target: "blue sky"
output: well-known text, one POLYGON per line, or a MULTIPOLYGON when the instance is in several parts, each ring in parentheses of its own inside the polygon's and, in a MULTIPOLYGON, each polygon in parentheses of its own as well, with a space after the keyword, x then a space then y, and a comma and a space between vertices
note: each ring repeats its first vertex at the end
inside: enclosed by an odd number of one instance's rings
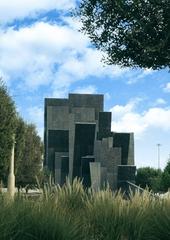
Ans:
POLYGON ((69 92, 86 93, 103 93, 105 97, 105 111, 112 111, 112 130, 122 132, 134 132, 135 136, 135 160, 137 167, 145 166, 149 166, 157 168, 158 164, 157 151, 157 143, 161 144, 160 151, 161 169, 165 166, 170 153, 170 72, 167 70, 153 71, 149 69, 139 69, 121 68, 115 65, 111 66, 107 66, 101 61, 103 54, 92 47, 88 38, 78 31, 81 25, 76 19, 72 19, 69 15, 70 9, 75 7, 76 0, 16 0, 8 1, 0 0, 0 75, 6 83, 12 96, 16 103, 17 108, 20 114, 26 121, 35 123, 39 134, 43 137, 43 119, 44 97, 67 97, 69 92))

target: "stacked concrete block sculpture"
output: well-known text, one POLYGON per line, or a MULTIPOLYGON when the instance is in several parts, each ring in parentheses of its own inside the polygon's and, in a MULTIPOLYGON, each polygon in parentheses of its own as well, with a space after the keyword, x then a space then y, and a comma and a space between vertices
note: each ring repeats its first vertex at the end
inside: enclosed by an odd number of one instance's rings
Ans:
POLYGON ((103 107, 103 95, 79 94, 69 94, 68 99, 61 99, 45 98, 45 112, 44 117, 45 129, 44 133, 45 155, 44 164, 53 174, 55 179, 55 183, 64 184, 67 176, 72 180, 76 177, 81 178, 85 187, 89 187, 91 186, 96 189, 100 188, 109 184, 110 188, 114 190, 121 186, 122 181, 122 171, 126 174, 131 173, 130 181, 134 182, 134 175, 130 172, 129 167, 134 165, 134 140, 133 133, 117 133, 111 131, 111 112, 104 112, 103 107), (123 166, 122 170, 119 171, 119 166, 123 166))

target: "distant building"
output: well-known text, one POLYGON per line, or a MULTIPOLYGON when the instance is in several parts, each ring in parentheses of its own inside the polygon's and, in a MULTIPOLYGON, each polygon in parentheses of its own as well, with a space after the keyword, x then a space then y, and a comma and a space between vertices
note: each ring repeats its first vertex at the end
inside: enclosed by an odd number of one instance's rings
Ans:
POLYGON ((65 181, 67 175, 71 180, 77 177, 83 179, 84 186, 88 187, 92 185, 95 188, 100 188, 108 183, 113 190, 122 186, 127 181, 134 182, 135 174, 136 169, 134 165, 134 138, 133 133, 121 133, 111 132, 111 112, 103 112, 103 95, 85 94, 69 94, 68 99, 45 98, 45 122, 44 140, 45 146, 45 157, 44 164, 54 175, 55 182, 62 185, 65 181))

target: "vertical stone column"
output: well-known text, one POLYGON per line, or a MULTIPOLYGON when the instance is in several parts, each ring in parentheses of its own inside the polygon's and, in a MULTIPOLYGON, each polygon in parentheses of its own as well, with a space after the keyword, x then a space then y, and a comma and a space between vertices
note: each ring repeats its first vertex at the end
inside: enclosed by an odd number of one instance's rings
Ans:
POLYGON ((55 184, 59 184, 60 186, 61 182, 61 155, 64 153, 60 152, 55 152, 55 184))
POLYGON ((101 188, 104 188, 104 190, 107 185, 107 168, 105 167, 101 167, 101 188))
POLYGON ((127 165, 134 165, 134 134, 132 133, 130 133, 129 139, 129 143, 128 156, 127 165))
POLYGON ((91 186, 95 191, 99 191, 101 186, 101 163, 99 162, 90 162, 90 168, 91 182, 91 186))
POLYGON ((69 178, 71 182, 73 179, 73 169, 74 157, 74 153, 75 137, 75 114, 70 113, 69 116, 69 178))
POLYGON ((14 154, 15 142, 15 138, 13 135, 13 142, 11 154, 10 164, 9 168, 8 183, 8 194, 11 199, 13 199, 15 194, 15 182, 14 167, 14 154))

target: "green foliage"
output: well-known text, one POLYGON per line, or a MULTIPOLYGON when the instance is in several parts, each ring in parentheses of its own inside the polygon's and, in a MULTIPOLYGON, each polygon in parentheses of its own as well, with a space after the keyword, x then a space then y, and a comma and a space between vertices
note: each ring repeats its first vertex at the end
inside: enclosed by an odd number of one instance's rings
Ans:
POLYGON ((22 131, 22 142, 20 143, 22 151, 20 153, 20 157, 17 161, 18 164, 16 177, 17 185, 20 186, 24 187, 29 184, 30 185, 35 185, 36 183, 36 175, 38 178, 41 173, 42 156, 43 152, 43 146, 40 138, 37 133, 34 125, 33 124, 29 124, 23 123, 21 120, 20 124, 22 125, 23 129, 21 130, 21 125, 19 129, 20 130, 22 131))
POLYGON ((16 199, 13 203, 6 201, 0 200, 0 230, 1 234, 0 236, 1 240, 16 240, 20 239, 25 240, 31 240, 29 239, 37 240, 41 239, 48 240, 48 239, 53 240, 77 240, 81 239, 76 226, 71 222, 69 217, 59 211, 58 207, 54 204, 49 205, 47 201, 30 201, 26 199, 16 199))
POLYGON ((9 165, 9 161, 11 156, 11 152, 13 141, 13 136, 15 132, 16 124, 16 112, 15 105, 7 90, 6 86, 4 84, 0 78, 0 180, 1 180, 6 183, 6 179, 8 171, 9 165))
POLYGON ((156 199, 148 191, 144 191, 141 195, 138 191, 134 194, 131 193, 130 201, 128 201, 124 207, 124 239, 134 240, 139 239, 143 240, 144 239, 154 239, 154 234, 153 236, 154 230, 154 225, 152 221, 152 208, 155 207, 155 201, 156 199))
POLYGON ((154 204, 155 210, 154 208, 152 212, 154 228, 154 233, 155 239, 163 240, 168 239, 166 240, 170 239, 170 198, 168 198, 154 204))
POLYGON ((67 179, 66 184, 62 187, 61 188, 58 184, 57 191, 57 195, 56 193, 57 199, 57 204, 67 209, 68 212, 78 211, 78 210, 80 211, 84 208, 85 204, 86 197, 87 197, 85 192, 83 186, 82 182, 75 178, 72 184, 70 183, 69 179, 67 179))
POLYGON ((168 191, 168 190, 170 187, 170 162, 169 160, 166 166, 162 175, 162 184, 164 191, 168 191))
POLYGON ((161 170, 156 169, 149 167, 143 167, 145 168, 141 168, 137 169, 136 180, 136 184, 143 188, 144 188, 148 187, 151 190, 155 192, 160 192, 158 191, 162 190, 162 182, 161 180, 162 174, 161 170))
POLYGON ((136 182, 136 184, 142 187, 142 188, 146 188, 147 187, 154 192, 157 192, 162 191, 167 192, 170 188, 170 162, 169 160, 164 170, 163 171, 148 167, 141 168, 137 169, 136 182))
POLYGON ((16 240, 20 239, 25 240, 32 239, 51 240, 55 239, 60 240, 112 240, 168 240, 170 231, 170 197, 163 199, 154 197, 150 192, 144 191, 141 195, 139 192, 131 193, 129 200, 125 199, 120 192, 114 193, 108 188, 104 190, 96 192, 92 190, 83 190, 82 184, 79 180, 75 179, 71 185, 69 181, 62 188, 55 186, 51 183, 45 187, 44 192, 39 198, 28 199, 21 196, 16 198, 13 202, 9 201, 4 195, 0 194, 0 238, 3 240, 16 240))
POLYGON ((45 184, 48 183, 49 179, 51 178, 52 174, 49 169, 45 166, 43 166, 43 170, 42 168, 38 175, 37 177, 36 175, 37 181, 39 186, 41 187, 45 184))
POLYGON ((121 195, 113 195, 113 194, 108 188, 104 191, 96 192, 96 193, 92 191, 87 202, 84 220, 86 228, 85 229, 84 233, 87 239, 94 240, 94 239, 99 240, 121 239, 122 231, 122 227, 124 224, 123 217, 124 205, 124 201, 121 195))
POLYGON ((18 173, 18 169, 22 163, 22 162, 24 155, 25 139, 26 125, 22 118, 18 117, 17 119, 17 123, 15 133, 15 175, 19 174, 18 173))
POLYGON ((83 25, 81 30, 90 37, 93 44, 99 49, 103 51, 107 54, 106 61, 109 64, 119 64, 122 66, 128 66, 137 67, 158 69, 170 67, 170 19, 169 21, 170 4, 169 0, 113 0, 82 0, 76 12, 76 17, 78 15, 83 25))
POLYGON ((44 197, 47 201, 56 203, 60 209, 64 209, 66 213, 71 215, 73 214, 75 219, 75 216, 77 211, 78 215, 83 211, 85 207, 85 203, 87 199, 87 195, 85 191, 84 190, 82 183, 79 179, 75 178, 71 184, 68 178, 66 182, 61 188, 59 185, 54 185, 51 181, 51 179, 50 178, 49 184, 46 184, 43 192, 44 193, 44 197))
POLYGON ((0 182, 3 181, 6 185, 9 167, 9 161, 11 157, 11 153, 13 141, 13 136, 15 136, 15 167, 16 181, 18 186, 24 186, 28 184, 35 184, 36 182, 35 176, 39 176, 41 167, 42 160, 43 146, 40 138, 37 133, 34 125, 25 123, 22 118, 18 116, 16 112, 15 105, 13 101, 8 92, 7 88, 0 79, 0 182))

